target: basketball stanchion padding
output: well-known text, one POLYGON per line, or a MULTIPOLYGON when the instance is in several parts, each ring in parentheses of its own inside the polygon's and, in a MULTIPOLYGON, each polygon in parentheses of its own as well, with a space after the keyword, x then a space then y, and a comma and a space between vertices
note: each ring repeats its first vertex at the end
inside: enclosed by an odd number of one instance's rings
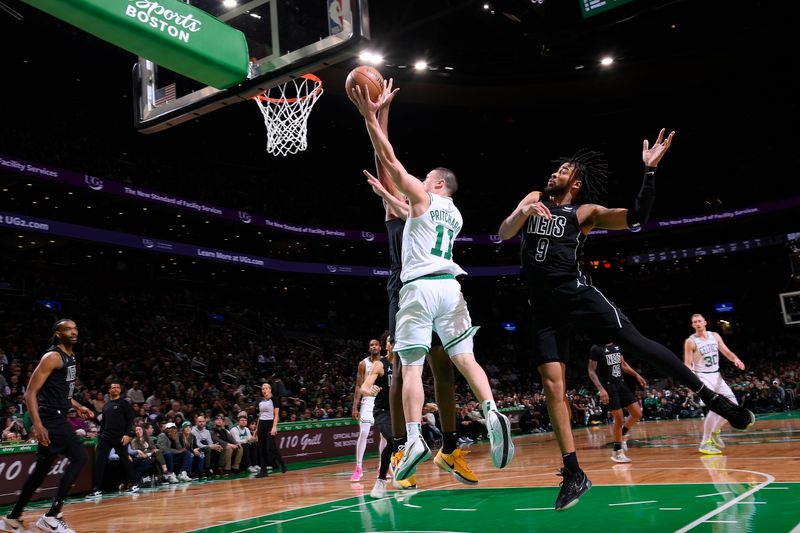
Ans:
POLYGON ((254 98, 262 113, 267 131, 267 152, 273 155, 283 155, 294 154, 307 148, 307 120, 312 108, 323 92, 322 80, 313 74, 307 74, 270 89, 254 98))

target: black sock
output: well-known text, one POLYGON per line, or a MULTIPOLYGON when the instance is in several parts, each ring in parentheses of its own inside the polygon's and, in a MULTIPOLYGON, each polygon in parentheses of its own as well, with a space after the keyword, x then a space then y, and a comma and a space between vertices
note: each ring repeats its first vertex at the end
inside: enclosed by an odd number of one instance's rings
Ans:
POLYGON ((562 454, 562 458, 564 463, 564 467, 568 470, 573 473, 579 472, 580 468, 578 463, 577 456, 576 452, 569 452, 571 453, 562 454))
POLYGON ((624 436, 628 434, 629 428, 627 426, 623 426, 622 431, 622 435, 624 436))
POLYGON ((443 432, 443 438, 442 453, 447 454, 451 454, 457 447, 457 440, 456 431, 450 432, 443 432))
POLYGON ((613 445, 613 451, 616 452, 621 450, 622 448, 621 442, 614 442, 613 445))
POLYGON ((406 435, 399 437, 393 437, 392 441, 392 448, 393 452, 397 452, 399 450, 399 446, 404 445, 406 440, 406 435))

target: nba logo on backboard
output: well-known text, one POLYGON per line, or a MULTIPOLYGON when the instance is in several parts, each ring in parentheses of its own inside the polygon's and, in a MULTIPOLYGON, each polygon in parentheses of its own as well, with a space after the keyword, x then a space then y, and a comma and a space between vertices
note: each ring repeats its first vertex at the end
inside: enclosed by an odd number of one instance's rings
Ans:
POLYGON ((239 211, 239 216, 240 220, 246 224, 247 224, 251 223, 252 219, 251 215, 247 212, 239 211))
POLYGON ((328 11, 329 31, 330 35, 334 35, 343 31, 344 27, 344 23, 343 8, 342 4, 343 0, 328 0, 328 11))
POLYGON ((99 178, 89 175, 85 175, 85 181, 88 186, 93 190, 99 191, 103 189, 104 185, 103 181, 99 178))

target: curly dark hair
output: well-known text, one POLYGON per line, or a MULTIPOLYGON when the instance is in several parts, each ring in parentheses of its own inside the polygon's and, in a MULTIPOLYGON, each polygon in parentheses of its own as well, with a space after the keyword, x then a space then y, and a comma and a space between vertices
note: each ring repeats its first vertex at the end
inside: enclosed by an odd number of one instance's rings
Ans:
POLYGON ((575 168, 575 178, 581 180, 584 185, 580 188, 581 194, 587 202, 596 202, 601 194, 606 192, 605 184, 607 183, 609 174, 608 166, 605 155, 601 152, 589 150, 585 148, 582 148, 570 157, 562 157, 554 161, 559 165, 566 163, 572 164, 575 168))

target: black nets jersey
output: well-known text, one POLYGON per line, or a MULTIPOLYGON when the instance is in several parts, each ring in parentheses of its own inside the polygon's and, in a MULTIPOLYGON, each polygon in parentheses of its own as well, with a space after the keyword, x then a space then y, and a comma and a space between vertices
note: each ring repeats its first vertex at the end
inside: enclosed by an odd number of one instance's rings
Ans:
POLYGON ((597 362, 597 372, 602 381, 606 383, 613 383, 624 382, 623 373, 621 363, 622 357, 620 349, 616 344, 610 343, 602 346, 593 345, 590 350, 590 359, 597 362))
POLYGON ((389 397, 389 391, 392 380, 392 367, 386 357, 382 357, 376 364, 383 364, 384 373, 376 379, 375 384, 376 385, 381 388, 375 399, 374 407, 377 409, 390 410, 389 397))
POLYGON ((552 219, 548 220, 537 216, 530 216, 521 229, 521 262, 523 274, 532 290, 556 286, 575 279, 585 280, 579 266, 579 260, 582 255, 582 247, 586 237, 581 231, 577 218, 578 205, 574 204, 556 206, 549 201, 542 200, 552 214, 552 219))
POLYGON ((65 415, 67 411, 71 406, 71 400, 73 396, 76 377, 76 359, 75 355, 68 355, 57 346, 53 345, 46 352, 57 351, 61 357, 63 365, 61 368, 52 371, 37 394, 37 399, 39 407, 44 407, 56 410, 62 410, 65 415))

